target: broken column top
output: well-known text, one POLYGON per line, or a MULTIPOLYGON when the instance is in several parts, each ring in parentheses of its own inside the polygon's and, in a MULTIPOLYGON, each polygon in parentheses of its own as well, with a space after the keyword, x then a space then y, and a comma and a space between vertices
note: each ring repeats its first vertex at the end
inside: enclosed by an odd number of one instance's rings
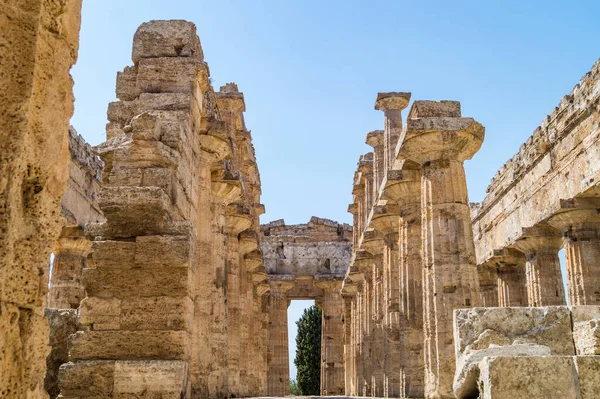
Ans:
POLYGON ((172 57, 193 57, 202 62, 204 58, 200 42, 196 32, 196 27, 193 23, 182 20, 153 20, 140 25, 134 36, 132 56, 133 62, 137 64, 140 59, 145 58, 172 57))
POLYGON ((237 93, 239 92, 237 84, 233 82, 229 82, 222 86, 221 86, 219 91, 222 93, 237 93))
POLYGON ((367 134, 365 143, 370 146, 374 148, 378 146, 380 146, 384 144, 384 131, 382 130, 375 130, 373 131, 372 131, 367 134))
POLYGON ((414 102, 409 113, 408 118, 418 118, 441 117, 454 117, 461 118, 461 109, 460 102, 445 100, 439 101, 422 100, 414 102))
POLYGON ((411 92, 379 92, 377 96, 375 104, 375 109, 384 111, 389 110, 401 110, 407 107, 411 97, 411 92))

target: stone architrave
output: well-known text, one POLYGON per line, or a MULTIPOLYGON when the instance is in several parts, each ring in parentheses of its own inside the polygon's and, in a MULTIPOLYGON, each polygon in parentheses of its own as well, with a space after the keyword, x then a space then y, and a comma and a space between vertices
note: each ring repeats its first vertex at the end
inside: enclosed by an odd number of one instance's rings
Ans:
POLYGON ((400 146, 399 157, 417 163, 421 168, 421 198, 423 253, 423 265, 425 269, 424 290, 425 296, 424 307, 425 320, 432 324, 426 331, 432 344, 425 347, 425 391, 428 398, 453 398, 452 383, 455 364, 452 331, 452 313, 454 309, 476 305, 479 297, 477 272, 469 203, 463 162, 473 156, 480 149, 484 136, 484 127, 471 118, 461 118, 460 103, 453 101, 415 101, 408 116, 406 134, 400 146))

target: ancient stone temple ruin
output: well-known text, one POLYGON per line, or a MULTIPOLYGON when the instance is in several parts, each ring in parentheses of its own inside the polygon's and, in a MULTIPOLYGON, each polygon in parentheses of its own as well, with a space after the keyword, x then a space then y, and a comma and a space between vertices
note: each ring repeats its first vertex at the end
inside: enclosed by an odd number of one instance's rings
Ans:
POLYGON ((301 225, 288 225, 282 220, 261 224, 261 180, 250 131, 244 122, 245 98, 234 82, 214 89, 194 24, 184 21, 153 21, 140 25, 133 39, 132 63, 116 75, 116 102, 108 104, 106 141, 92 149, 69 124, 73 103, 70 68, 77 58, 81 1, 7 1, 0 9, 0 48, 10 49, 0 66, 0 392, 1 398, 214 398, 289 395, 287 307, 292 299, 312 299, 323 311, 321 350, 321 394, 400 398, 600 398, 600 199, 600 60, 494 177, 482 204, 469 203, 464 165, 483 144, 485 128, 475 118, 463 116, 459 101, 411 101, 411 92, 377 93, 374 108, 383 112, 383 129, 367 133, 365 143, 373 149, 360 157, 351 189, 353 226, 316 217, 301 225), (566 293, 558 253, 562 248, 566 255, 566 293))

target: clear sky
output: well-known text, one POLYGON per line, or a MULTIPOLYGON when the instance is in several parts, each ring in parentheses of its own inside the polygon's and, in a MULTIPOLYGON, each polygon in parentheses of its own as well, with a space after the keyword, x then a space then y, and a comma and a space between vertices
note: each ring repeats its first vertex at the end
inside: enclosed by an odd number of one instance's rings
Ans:
MULTIPOLYGON (((75 114, 71 123, 92 145, 104 141, 107 103, 114 100, 115 73, 131 63, 131 45, 134 32, 140 23, 154 19, 187 19, 196 24, 215 87, 234 81, 245 94, 247 127, 252 131, 262 181, 263 201, 267 210, 262 222, 284 218, 288 224, 307 222, 312 215, 351 223, 351 215, 345 211, 351 199, 352 178, 359 155, 370 150, 364 143, 366 132, 383 128, 383 114, 372 107, 379 91, 411 91, 413 99, 461 100, 463 115, 473 117, 486 127, 486 138, 481 150, 466 166, 470 200, 481 201, 492 175, 513 155, 545 117, 573 87, 600 56, 600 1, 509 0, 499 1, 404 1, 230 0, 206 1, 190 0, 84 0, 79 60, 72 72, 75 82, 75 114)), ((291 305, 290 320, 298 319, 302 307, 291 305)))

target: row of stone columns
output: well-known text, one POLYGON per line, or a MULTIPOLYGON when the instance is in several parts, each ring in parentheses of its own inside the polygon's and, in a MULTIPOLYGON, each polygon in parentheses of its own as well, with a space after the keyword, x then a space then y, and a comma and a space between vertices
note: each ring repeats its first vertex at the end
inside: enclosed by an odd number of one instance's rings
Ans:
POLYGON ((595 199, 583 197, 561 202, 561 208, 544 221, 533 227, 522 229, 522 234, 510 247, 495 250, 480 268, 491 276, 489 281, 496 280, 495 293, 498 300, 486 306, 541 306, 564 305, 567 297, 570 305, 594 305, 600 303, 600 242, 600 220, 597 210, 600 206, 595 199), (565 299, 563 278, 558 253, 561 249, 565 249, 567 294, 565 299))
POLYGON ((346 383, 347 394, 392 397, 453 397, 454 352, 452 326, 452 311, 457 308, 476 306, 479 302, 479 279, 476 267, 470 213, 463 162, 472 157, 482 144, 484 128, 472 119, 460 117, 460 103, 447 101, 438 102, 418 101, 413 104, 406 126, 402 125, 401 112, 410 99, 410 93, 379 93, 375 108, 385 111, 385 130, 369 133, 367 142, 374 147, 373 157, 362 157, 355 179, 353 213, 356 239, 353 261, 344 284, 343 292, 348 298, 345 314, 357 320, 345 320, 347 338, 346 367, 353 371, 346 383), (362 191, 371 191, 371 198, 362 191))

